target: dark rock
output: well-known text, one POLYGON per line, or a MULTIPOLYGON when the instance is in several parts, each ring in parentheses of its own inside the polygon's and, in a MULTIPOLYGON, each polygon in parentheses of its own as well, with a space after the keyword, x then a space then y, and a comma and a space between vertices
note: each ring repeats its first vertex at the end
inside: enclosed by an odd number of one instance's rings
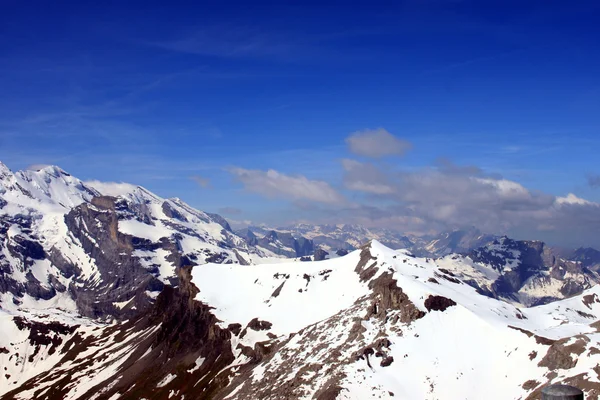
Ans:
POLYGON ((586 348, 586 344, 590 340, 584 335, 580 335, 572 345, 565 346, 566 343, 571 341, 572 338, 568 338, 562 339, 553 343, 548 350, 547 353, 537 365, 541 367, 546 367, 552 370, 565 369, 570 369, 576 366, 577 362, 577 358, 572 356, 582 354, 586 348))
POLYGON ((46 255, 44 250, 41 244, 32 240, 27 239, 20 235, 14 235, 7 245, 7 249, 10 251, 13 256, 19 258, 25 262, 29 259, 34 260, 40 260, 44 259, 46 255))
POLYGON ((320 249, 316 249, 314 253, 314 261, 320 261, 324 260, 328 258, 329 254, 328 252, 324 250, 319 248, 320 249))
MULTIPOLYGON (((417 308, 410 300, 406 294, 397 286, 397 282, 389 272, 383 272, 380 276, 369 283, 369 288, 372 290, 374 298, 379 299, 377 310, 373 315, 384 320, 387 315, 388 310, 401 310, 398 320, 402 323, 410 323, 425 316, 425 313, 417 308)), ((371 315, 366 316, 370 317, 371 315)))
POLYGON ((455 306, 456 302, 448 298, 441 296, 431 295, 425 300, 424 305, 428 311, 445 311, 448 307, 455 306))
POLYGON ((161 207, 163 212, 167 217, 176 219, 183 222, 187 222, 187 218, 186 218, 167 201, 163 202, 162 207, 161 207))
POLYGON ((336 385, 332 385, 316 397, 316 400, 336 400, 343 389, 340 386, 336 385))
POLYGON ((235 336, 238 336, 240 334, 242 326, 238 323, 229 324, 227 329, 232 332, 235 336))
POLYGON ((271 297, 275 297, 274 298, 278 297, 281 292, 282 289, 285 283, 285 282, 286 281, 282 282, 280 286, 272 293, 271 297))
POLYGON ((525 390, 529 391, 535 389, 541 383, 535 380, 529 380, 524 383, 523 382, 522 388, 525 390))
POLYGON ((380 364, 381 367, 385 367, 389 366, 393 363, 394 359, 392 356, 388 356, 384 358, 383 358, 380 364))
POLYGON ((267 321, 262 321, 257 318, 254 318, 249 322, 247 327, 250 329, 257 331, 268 330, 270 330, 273 324, 267 321))
POLYGON ((591 305, 595 303, 600 303, 600 300, 596 294, 592 294, 583 296, 582 302, 585 306, 591 310, 591 305))

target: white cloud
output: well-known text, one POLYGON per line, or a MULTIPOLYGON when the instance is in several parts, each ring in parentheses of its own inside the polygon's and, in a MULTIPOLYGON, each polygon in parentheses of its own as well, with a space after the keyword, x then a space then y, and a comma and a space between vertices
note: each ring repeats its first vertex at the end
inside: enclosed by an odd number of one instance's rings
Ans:
POLYGON ((138 186, 126 183, 108 182, 104 182, 95 180, 83 182, 87 185, 95 189, 103 195, 116 197, 128 194, 134 191, 138 186))
POLYGON ((306 200, 323 203, 332 204, 341 204, 345 202, 345 198, 326 182, 315 180, 310 180, 303 175, 290 176, 271 169, 266 171, 256 170, 249 170, 241 168, 232 168, 228 170, 237 180, 243 184, 246 190, 271 198, 283 198, 295 200, 306 200))
POLYGON ((559 205, 563 205, 567 204, 572 205, 593 205, 600 206, 599 204, 591 202, 587 200, 580 198, 575 195, 571 193, 570 193, 565 197, 557 197, 555 202, 559 205))
POLYGON ((386 130, 382 128, 377 129, 369 129, 355 132, 345 140, 348 145, 351 152, 358 155, 374 158, 379 158, 389 156, 402 156, 413 147, 410 142, 397 138, 386 130))

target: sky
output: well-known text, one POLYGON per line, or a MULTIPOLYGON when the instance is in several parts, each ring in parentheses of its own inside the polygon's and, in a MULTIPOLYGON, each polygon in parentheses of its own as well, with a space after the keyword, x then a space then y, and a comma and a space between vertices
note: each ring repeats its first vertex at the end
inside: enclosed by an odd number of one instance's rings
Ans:
POLYGON ((3 0, 0 16, 0 160, 14 170, 53 164, 82 179, 136 183, 164 197, 179 197, 198 209, 220 213, 234 221, 280 225, 303 221, 315 223, 356 223, 420 234, 473 225, 490 232, 569 245, 600 245, 600 68, 600 4, 595 1, 530 1, 414 0, 391 2, 195 2, 63 2, 3 0))

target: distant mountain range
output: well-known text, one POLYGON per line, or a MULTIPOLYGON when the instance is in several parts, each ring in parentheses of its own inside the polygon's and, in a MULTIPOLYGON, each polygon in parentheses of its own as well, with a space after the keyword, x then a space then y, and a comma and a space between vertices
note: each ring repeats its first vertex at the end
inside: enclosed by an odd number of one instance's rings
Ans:
POLYGON ((283 229, 252 228, 234 232, 222 216, 196 210, 177 198, 164 199, 137 185, 82 182, 56 166, 14 173, 0 162, 0 368, 0 399, 29 399, 286 399, 443 398, 487 398, 491 392, 499 398, 538 399, 541 387, 550 382, 570 383, 598 393, 600 294, 600 253, 593 249, 564 250, 541 243, 485 235, 473 229, 422 238, 352 225, 300 225, 283 229))
POLYGON ((433 237, 420 237, 379 229, 370 229, 357 225, 318 225, 301 224, 282 228, 250 227, 236 232, 250 245, 257 245, 280 255, 318 260, 340 256, 372 240, 376 240, 392 249, 406 249, 416 256, 434 259, 445 265, 486 295, 525 305, 541 304, 578 294, 600 281, 600 251, 588 247, 574 250, 552 247, 538 241, 517 241, 504 236, 485 234, 474 228, 441 233, 433 237), (468 265, 466 270, 456 269, 452 260, 461 260, 460 266, 468 265))
MULTIPOLYGON (((317 247, 334 255, 338 250, 355 250, 370 240, 377 240, 391 248, 410 248, 415 245, 411 238, 389 230, 378 230, 368 229, 359 225, 342 224, 334 225, 321 225, 299 224, 294 226, 275 228, 271 228, 263 226, 252 226, 236 231, 239 235, 246 237, 254 235, 260 238, 276 236, 284 239, 287 249, 282 248, 281 251, 289 250, 286 256, 298 257, 311 255, 317 247), (300 247, 301 251, 295 253, 291 252, 293 239, 305 245, 300 247), (304 244, 308 240, 310 244, 304 244)), ((279 244, 271 242, 273 251, 277 251, 279 244)))

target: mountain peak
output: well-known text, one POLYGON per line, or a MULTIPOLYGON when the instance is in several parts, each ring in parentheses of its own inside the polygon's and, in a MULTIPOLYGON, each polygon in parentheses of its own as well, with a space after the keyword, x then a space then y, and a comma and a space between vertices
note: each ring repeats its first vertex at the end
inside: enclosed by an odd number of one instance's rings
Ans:
POLYGON ((0 173, 5 171, 9 171, 10 173, 10 169, 1 161, 0 162, 0 173))
POLYGON ((37 172, 41 172, 58 177, 59 176, 71 176, 71 175, 61 168, 57 166, 53 165, 48 165, 50 166, 45 166, 37 170, 37 172))
POLYGON ((12 176, 13 176, 13 174, 11 170, 3 163, 0 160, 0 181, 4 180, 12 176))

